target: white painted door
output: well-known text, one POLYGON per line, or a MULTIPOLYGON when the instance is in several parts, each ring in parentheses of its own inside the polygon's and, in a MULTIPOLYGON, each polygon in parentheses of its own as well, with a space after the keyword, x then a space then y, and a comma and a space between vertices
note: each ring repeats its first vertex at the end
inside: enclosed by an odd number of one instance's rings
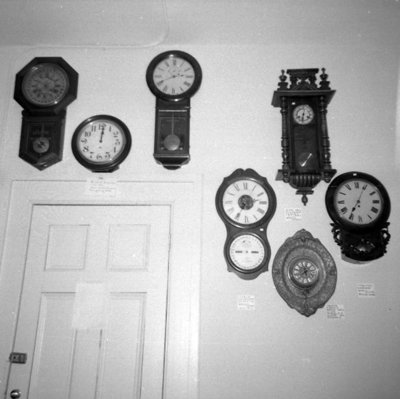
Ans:
POLYGON ((8 394, 14 390, 20 390, 21 398, 44 399, 130 398, 154 399, 162 397, 163 386, 170 236, 170 207, 161 205, 86 205, 36 204, 32 209, 24 278, 13 351, 27 353, 27 364, 12 364, 8 385, 8 394))

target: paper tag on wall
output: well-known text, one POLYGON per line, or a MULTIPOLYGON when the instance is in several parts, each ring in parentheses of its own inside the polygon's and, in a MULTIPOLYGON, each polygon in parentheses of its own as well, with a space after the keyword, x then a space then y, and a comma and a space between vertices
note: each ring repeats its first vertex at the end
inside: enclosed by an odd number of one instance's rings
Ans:
POLYGON ((86 184, 85 191, 85 195, 93 197, 110 198, 115 198, 118 193, 118 186, 116 178, 107 178, 100 176, 87 179, 86 184))
POLYGON ((327 305, 327 318, 330 319, 335 320, 344 319, 345 317, 345 310, 344 305, 332 304, 331 305, 327 305))
POLYGON ((357 285, 357 294, 358 298, 376 298, 375 285, 374 283, 360 283, 358 284, 357 285))
POLYGON ((284 215, 285 221, 302 220, 302 209, 300 208, 285 208, 284 211, 284 215))
POLYGON ((240 310, 244 310, 251 311, 255 310, 255 296, 253 295, 238 295, 237 300, 237 309, 240 310))
POLYGON ((108 291, 104 283, 80 282, 76 286, 75 300, 74 301, 73 307, 72 328, 77 330, 100 329, 106 328, 108 303, 108 291))

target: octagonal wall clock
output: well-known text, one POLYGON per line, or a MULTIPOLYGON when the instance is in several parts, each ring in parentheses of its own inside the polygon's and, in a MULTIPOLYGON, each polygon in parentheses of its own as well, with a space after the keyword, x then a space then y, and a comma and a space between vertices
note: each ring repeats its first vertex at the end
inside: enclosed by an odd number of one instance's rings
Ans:
POLYGON ((328 213, 333 222, 332 229, 335 242, 340 246, 343 255, 350 260, 358 262, 369 261, 382 257, 386 252, 386 248, 390 238, 388 228, 389 224, 388 220, 391 208, 389 195, 381 182, 374 177, 366 173, 353 171, 345 173, 336 177, 330 184, 326 193, 325 202, 328 213))
POLYGON ((330 89, 328 77, 323 67, 318 87, 316 82, 319 69, 289 69, 281 74, 278 89, 273 93, 272 106, 281 108, 282 120, 282 134, 281 138, 282 152, 282 169, 278 170, 277 180, 283 180, 297 190, 296 194, 302 195, 302 201, 305 206, 308 200, 307 195, 312 194, 315 186, 322 180, 329 182, 337 171, 331 168, 330 155, 330 144, 328 134, 326 113, 328 105, 336 91, 330 89), (289 75, 290 84, 286 82, 289 75))
POLYGON ((161 53, 152 60, 147 68, 146 79, 149 88, 156 98, 155 136, 154 143, 154 159, 166 168, 172 170, 179 168, 190 161, 190 99, 199 89, 202 79, 202 70, 196 59, 188 53, 176 50, 172 50, 161 53))
POLYGON ((224 179, 216 194, 216 204, 217 212, 227 228, 227 236, 224 247, 224 256, 228 267, 228 271, 236 273, 241 279, 254 279, 261 273, 267 271, 271 252, 267 237, 267 227, 276 210, 276 195, 266 179, 251 169, 237 169, 229 176, 224 179))
POLYGON ((44 169, 62 160, 66 111, 67 106, 77 98, 78 74, 62 57, 36 57, 21 70, 16 75, 14 94, 14 98, 24 109, 22 113, 22 123, 19 156, 24 160, 40 170, 44 169))
POLYGON ((308 231, 302 229, 286 240, 279 249, 273 261, 272 274, 274 283, 277 290, 280 295, 290 307, 295 309, 301 314, 308 317, 312 315, 328 301, 335 291, 337 279, 337 271, 335 263, 331 255, 318 239, 314 238, 308 231))

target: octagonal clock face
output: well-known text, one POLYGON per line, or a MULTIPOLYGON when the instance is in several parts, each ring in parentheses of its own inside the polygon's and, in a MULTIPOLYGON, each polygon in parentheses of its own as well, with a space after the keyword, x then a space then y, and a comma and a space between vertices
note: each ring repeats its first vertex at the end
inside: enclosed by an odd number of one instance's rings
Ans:
POLYGON ((52 106, 60 102, 68 92, 69 84, 69 79, 67 73, 58 64, 52 63, 43 63, 32 66, 31 70, 27 73, 22 82, 22 92, 28 102, 37 106, 44 107, 52 106))

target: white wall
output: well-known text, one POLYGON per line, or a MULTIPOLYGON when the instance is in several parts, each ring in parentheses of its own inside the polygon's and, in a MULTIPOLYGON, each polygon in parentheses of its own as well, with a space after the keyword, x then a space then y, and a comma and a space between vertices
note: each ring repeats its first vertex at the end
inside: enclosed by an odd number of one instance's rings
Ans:
MULTIPOLYGON (((399 141, 399 75, 400 3, 394 0, 379 1, 311 0, 287 1, 166 1, 168 25, 164 20, 163 2, 153 0, 140 16, 153 22, 153 28, 139 40, 132 38, 133 47, 87 47, 83 36, 80 47, 56 46, 68 42, 68 35, 55 39, 50 36, 47 44, 30 29, 29 34, 21 27, 11 36, 0 30, 0 118, 1 162, 0 166, 2 219, 1 228, 5 225, 10 182, 15 179, 86 180, 90 173, 74 160, 70 147, 73 130, 84 118, 106 112, 122 119, 133 133, 133 146, 129 157, 113 176, 120 180, 142 178, 202 175, 204 184, 203 199, 199 398, 204 399, 288 399, 337 399, 397 399, 400 391, 400 282, 398 238, 400 234, 399 141), (281 164, 281 115, 270 103, 282 68, 326 67, 332 89, 337 91, 328 109, 328 125, 331 142, 332 164, 339 174, 353 170, 365 171, 380 179, 389 191, 392 207, 388 252, 383 258, 361 266, 346 262, 341 258, 339 247, 334 243, 324 202, 326 183, 319 183, 306 208, 288 185, 274 179, 281 164), (215 193, 223 178, 239 167, 254 169, 269 180, 277 196, 277 211, 268 228, 272 254, 270 265, 280 245, 298 230, 304 228, 320 239, 335 259, 338 275, 337 289, 328 304, 344 305, 345 319, 329 320, 325 307, 308 319, 289 308, 275 290, 270 271, 252 281, 245 281, 227 272, 222 250, 225 239, 225 229, 215 210, 215 193), (79 73, 78 99, 68 107, 63 161, 41 172, 18 158, 21 107, 12 99, 14 75, 34 56, 63 56, 79 73), (174 48, 186 51, 196 57, 203 69, 203 83, 198 93, 192 98, 191 125, 191 162, 178 171, 166 171, 153 160, 154 98, 146 86, 145 71, 150 60, 160 52, 174 48), (376 298, 358 299, 356 289, 358 283, 375 283, 376 298), (255 296, 255 309, 250 311, 237 310, 237 298, 243 294, 255 296), (284 208, 302 207, 302 220, 285 222, 284 208)), ((74 1, 75 10, 83 11, 90 1, 74 1)), ((106 44, 116 36, 108 37, 106 29, 99 43, 106 44)), ((72 45, 79 39, 72 28, 69 33, 72 45)), ((87 25, 88 35, 94 36, 98 27, 87 25)), ((120 26, 121 36, 136 28, 120 26)), ((103 1, 105 13, 112 2, 103 1)), ((72 17, 66 25, 75 26, 72 17)), ((11 3, 1 2, 0 8, 11 3)))

